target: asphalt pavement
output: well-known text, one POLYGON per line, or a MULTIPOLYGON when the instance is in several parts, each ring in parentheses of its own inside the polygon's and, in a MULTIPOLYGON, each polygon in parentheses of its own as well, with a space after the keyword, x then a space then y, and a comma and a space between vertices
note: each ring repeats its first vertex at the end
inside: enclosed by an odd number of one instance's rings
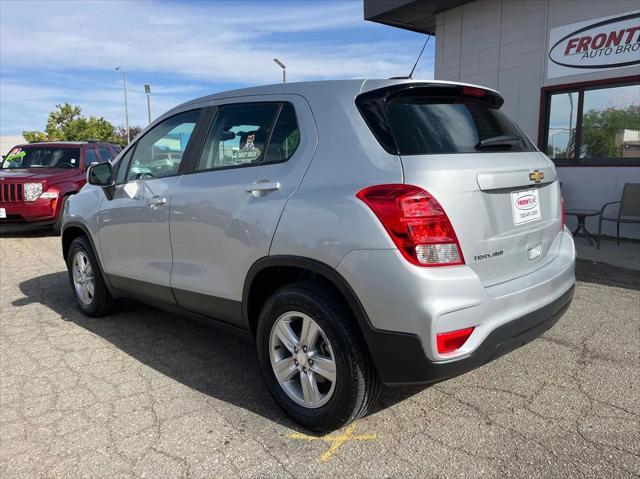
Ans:
POLYGON ((428 387, 384 390, 374 413, 346 428, 324 437, 311 435, 288 419, 269 397, 258 371, 253 346, 223 332, 132 302, 123 302, 109 318, 87 319, 75 307, 57 237, 40 232, 0 237, 0 477, 218 478, 439 477, 638 477, 640 473, 640 283, 638 272, 580 260, 574 303, 557 325, 537 340, 471 373, 428 387))

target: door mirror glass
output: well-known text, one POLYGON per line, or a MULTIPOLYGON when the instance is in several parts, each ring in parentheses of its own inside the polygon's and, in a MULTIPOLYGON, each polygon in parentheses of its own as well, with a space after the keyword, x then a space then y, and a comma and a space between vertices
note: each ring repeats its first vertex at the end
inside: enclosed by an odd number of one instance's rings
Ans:
POLYGON ((112 166, 110 162, 103 163, 93 164, 89 167, 87 175, 87 179, 88 183, 94 185, 104 187, 112 186, 114 184, 113 177, 112 166))

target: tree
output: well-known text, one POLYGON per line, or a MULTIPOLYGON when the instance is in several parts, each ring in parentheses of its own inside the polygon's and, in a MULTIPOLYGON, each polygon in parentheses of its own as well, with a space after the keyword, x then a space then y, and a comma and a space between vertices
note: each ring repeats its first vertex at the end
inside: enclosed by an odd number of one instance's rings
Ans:
MULTIPOLYGON (((120 144, 123 147, 127 145, 127 140, 126 129, 122 124, 116 127, 114 136, 116 142, 120 144)), ((129 126, 130 134, 130 139, 131 141, 138 136, 143 129, 143 127, 139 126, 129 126)))
POLYGON ((27 142, 32 143, 38 142, 47 141, 47 134, 42 132, 34 131, 24 131, 23 130, 22 135, 25 139, 27 142))
POLYGON ((28 142, 42 141, 86 141, 90 140, 105 141, 115 141, 115 130, 114 126, 102 117, 92 117, 87 118, 81 115, 81 108, 67 103, 63 105, 56 105, 56 110, 49 113, 47 122, 44 133, 35 131, 26 131, 22 134, 28 142))
POLYGON ((616 144, 616 134, 625 130, 640 130, 640 105, 632 105, 624 109, 618 108, 609 108, 601 111, 595 110, 590 110, 583 115, 582 122, 581 150, 586 157, 595 158, 613 158, 622 157, 621 144, 616 144))
POLYGON ((50 141, 75 141, 80 134, 87 120, 81 116, 81 108, 78 106, 74 106, 66 102, 64 105, 56 105, 57 109, 49 113, 45 131, 50 141))

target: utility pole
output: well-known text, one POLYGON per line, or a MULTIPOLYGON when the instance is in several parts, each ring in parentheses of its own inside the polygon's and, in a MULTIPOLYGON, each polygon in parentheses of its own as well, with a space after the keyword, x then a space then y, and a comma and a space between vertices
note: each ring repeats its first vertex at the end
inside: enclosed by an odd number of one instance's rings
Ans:
POLYGON ((147 98, 148 116, 148 124, 152 123, 151 122, 151 114, 150 97, 151 89, 150 84, 145 84, 144 87, 147 98))
POLYGON ((127 144, 130 143, 130 134, 128 118, 128 111, 127 94, 126 77, 126 73, 119 65, 114 69, 122 72, 123 76, 124 97, 125 113, 125 124, 126 132, 127 144))

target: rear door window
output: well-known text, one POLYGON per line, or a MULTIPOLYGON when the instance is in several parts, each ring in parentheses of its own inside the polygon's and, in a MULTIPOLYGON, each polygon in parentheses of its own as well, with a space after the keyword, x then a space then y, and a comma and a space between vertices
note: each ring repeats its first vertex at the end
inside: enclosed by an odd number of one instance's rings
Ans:
MULTIPOLYGON (((233 167, 249 166, 262 164, 266 156, 266 150, 273 125, 280 108, 280 103, 263 102, 265 103, 244 103, 225 105, 220 106, 207 137, 197 169, 200 171, 233 167)), ((274 152, 274 156, 280 155, 274 152)))
POLYGON ((264 163, 276 163, 286 161, 292 156, 299 146, 300 140, 300 133, 294 108, 291 103, 284 103, 279 114, 269 142, 264 163))
POLYGON ((387 120, 400 155, 445 154, 489 152, 520 152, 533 150, 531 144, 515 125, 510 122, 500 110, 483 102, 464 99, 434 99, 422 96, 402 96, 389 100, 386 107, 387 120))

